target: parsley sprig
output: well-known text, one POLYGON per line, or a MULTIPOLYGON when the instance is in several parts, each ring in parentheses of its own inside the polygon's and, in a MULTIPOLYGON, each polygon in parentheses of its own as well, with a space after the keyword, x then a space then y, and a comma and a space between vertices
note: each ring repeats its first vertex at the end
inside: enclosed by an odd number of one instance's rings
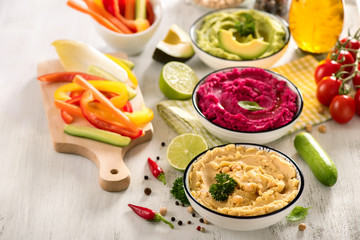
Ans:
POLYGON ((186 205, 190 204, 188 199, 187 198, 185 194, 185 192, 183 184, 183 177, 179 177, 174 181, 172 189, 171 188, 170 192, 175 198, 176 199, 180 201, 181 203, 186 205))
POLYGON ((221 174, 216 174, 215 178, 217 182, 217 183, 212 184, 209 188, 209 192, 214 199, 218 201, 223 201, 227 199, 230 194, 234 191, 237 184, 234 179, 229 176, 228 174, 224 173, 219 173, 221 174))
POLYGON ((235 25, 236 30, 238 31, 240 35, 245 37, 249 35, 255 35, 255 20, 252 15, 251 15, 247 13, 244 13, 240 15, 245 19, 242 21, 236 22, 235 25))

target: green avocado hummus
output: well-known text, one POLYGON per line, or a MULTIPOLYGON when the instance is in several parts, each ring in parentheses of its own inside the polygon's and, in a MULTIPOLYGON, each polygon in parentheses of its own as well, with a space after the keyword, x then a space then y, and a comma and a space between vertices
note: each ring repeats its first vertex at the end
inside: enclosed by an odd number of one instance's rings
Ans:
POLYGON ((285 44, 286 32, 280 22, 258 11, 242 9, 243 10, 231 11, 222 11, 213 13, 205 17, 201 26, 197 31, 197 43, 200 48, 206 52, 218 57, 231 60, 242 60, 246 58, 236 52, 228 49, 233 49, 241 45, 243 49, 248 49, 249 51, 253 51, 253 42, 260 41, 267 45, 266 47, 262 46, 262 52, 254 53, 245 59, 254 59, 262 58, 270 55, 282 48, 285 44), (230 32, 233 37, 232 43, 226 43, 222 42, 221 33, 230 32), (234 45, 235 41, 237 46, 224 47, 227 45, 234 45))

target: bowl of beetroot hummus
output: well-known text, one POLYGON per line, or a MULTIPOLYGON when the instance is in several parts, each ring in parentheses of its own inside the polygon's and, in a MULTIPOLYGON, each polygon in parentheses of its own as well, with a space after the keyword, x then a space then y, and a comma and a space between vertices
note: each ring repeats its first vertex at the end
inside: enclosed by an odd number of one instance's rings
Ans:
POLYGON ((200 121, 207 130, 219 138, 227 142, 251 142, 261 144, 267 143, 275 140, 288 133, 300 115, 303 107, 303 99, 300 91, 291 81, 280 75, 272 71, 264 69, 251 67, 236 67, 218 70, 204 77, 197 85, 194 90, 192 98, 192 102, 200 121))

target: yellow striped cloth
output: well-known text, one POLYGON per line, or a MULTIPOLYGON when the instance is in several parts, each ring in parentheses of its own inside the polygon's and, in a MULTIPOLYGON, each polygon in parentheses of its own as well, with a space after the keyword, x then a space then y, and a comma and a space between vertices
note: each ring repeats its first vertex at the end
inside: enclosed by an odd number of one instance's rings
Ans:
MULTIPOLYGON (((313 74, 318 62, 313 56, 306 56, 286 64, 272 69, 273 71, 282 75, 294 83, 300 90, 303 96, 304 102, 303 112, 289 133, 291 133, 304 128, 307 124, 314 125, 329 120, 331 117, 327 110, 321 114, 319 112, 321 105, 317 100, 315 95, 316 91, 316 85, 313 74)), ((201 135, 207 140, 209 147, 215 146, 224 143, 224 142, 215 137, 204 129, 196 117, 195 111, 190 100, 183 101, 171 100, 163 101, 157 104, 157 109, 159 114, 172 129, 179 134, 190 132, 197 133, 201 135)))

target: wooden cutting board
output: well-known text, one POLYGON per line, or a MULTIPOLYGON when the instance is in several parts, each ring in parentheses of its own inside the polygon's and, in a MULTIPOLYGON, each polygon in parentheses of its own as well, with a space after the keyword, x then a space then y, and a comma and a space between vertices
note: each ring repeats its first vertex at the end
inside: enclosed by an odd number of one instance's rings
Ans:
MULTIPOLYGON (((142 137, 132 140, 128 146, 122 148, 92 140, 68 135, 63 130, 65 124, 60 115, 60 110, 55 107, 53 94, 58 87, 67 83, 45 83, 39 81, 42 93, 43 101, 49 129, 51 136, 54 148, 58 152, 75 154, 83 156, 91 160, 97 165, 99 172, 98 177, 100 186, 105 190, 111 192, 124 190, 129 186, 130 180, 130 172, 124 162, 124 156, 127 151, 139 144, 150 140, 153 135, 153 128, 150 122, 143 129, 145 133, 142 137)), ((49 60, 38 64, 37 70, 38 76, 49 73, 64 71, 59 60, 49 60)), ((131 100, 132 105, 134 110, 139 110, 144 102, 140 89, 137 87, 137 94, 135 98, 131 100)), ((91 126, 85 119, 76 119, 72 124, 91 126)), ((127 57, 121 53, 115 54, 120 57, 127 57)))

